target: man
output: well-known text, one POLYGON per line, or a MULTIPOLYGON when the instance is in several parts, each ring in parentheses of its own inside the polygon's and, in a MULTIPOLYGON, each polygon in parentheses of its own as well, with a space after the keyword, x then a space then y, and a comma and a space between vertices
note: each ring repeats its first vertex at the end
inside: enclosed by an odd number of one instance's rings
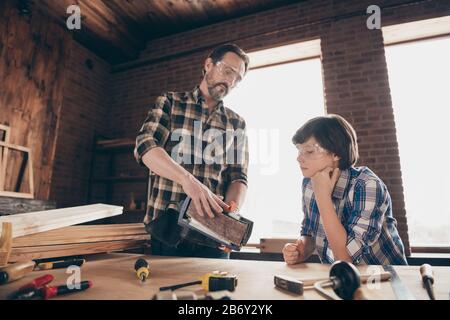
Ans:
MULTIPOLYGON (((199 215, 213 217, 221 213, 232 200, 240 207, 244 201, 247 185, 248 152, 245 131, 245 121, 237 114, 224 106, 222 99, 242 80, 248 69, 249 59, 242 49, 233 44, 225 44, 214 49, 205 60, 203 68, 203 80, 192 92, 168 92, 157 98, 136 138, 135 157, 139 164, 143 164, 156 174, 148 201, 149 211, 143 222, 147 224, 165 212, 168 207, 177 209, 177 205, 189 195, 199 215), (231 138, 230 145, 229 132, 240 133, 231 138), (241 143, 234 143, 236 137, 241 143), (215 146, 211 152, 211 143, 215 146), (219 144, 223 148, 216 148, 219 144)), ((166 255, 226 258, 229 255, 218 249, 201 246, 184 241, 175 248, 168 247, 152 238, 152 254, 166 255)))

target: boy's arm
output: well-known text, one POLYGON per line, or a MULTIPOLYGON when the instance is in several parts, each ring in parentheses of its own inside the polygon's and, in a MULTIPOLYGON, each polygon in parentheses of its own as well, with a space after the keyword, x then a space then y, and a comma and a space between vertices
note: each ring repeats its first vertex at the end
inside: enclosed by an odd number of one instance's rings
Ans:
POLYGON ((283 257, 287 264, 291 265, 296 264, 303 262, 309 258, 315 249, 315 244, 310 236, 303 236, 294 243, 288 243, 284 246, 282 251, 283 257))
POLYGON ((326 235, 334 255, 336 259, 348 261, 356 264, 360 263, 363 255, 367 253, 368 247, 374 244, 380 237, 384 215, 383 205, 386 201, 387 193, 378 181, 374 180, 365 181, 357 183, 354 188, 354 193, 351 216, 344 227, 338 218, 331 199, 331 192, 329 188, 333 183, 333 176, 329 179, 329 183, 324 183, 330 172, 323 171, 321 176, 316 180, 316 198, 326 235))
POLYGON ((336 261, 339 260, 343 261, 352 262, 352 258, 347 250, 347 233, 344 227, 341 223, 334 208, 330 195, 329 199, 322 198, 320 201, 317 197, 317 202, 320 214, 323 224, 326 236, 336 261))
POLYGON ((303 241, 304 247, 304 260, 306 260, 312 255, 315 250, 315 242, 311 236, 302 236, 298 241, 300 240, 303 241))
POLYGON ((352 258, 347 250, 347 234, 346 230, 339 220, 332 201, 332 193, 335 185, 340 174, 339 169, 327 168, 315 174, 312 178, 312 183, 317 204, 319 210, 326 236, 335 259, 350 262, 352 262, 352 258))

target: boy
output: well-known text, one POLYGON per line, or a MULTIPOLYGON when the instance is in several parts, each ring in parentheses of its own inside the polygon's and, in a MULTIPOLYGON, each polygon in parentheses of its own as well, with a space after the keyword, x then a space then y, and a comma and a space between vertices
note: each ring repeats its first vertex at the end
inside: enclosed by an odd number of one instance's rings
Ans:
POLYGON ((287 264, 295 264, 306 260, 316 250, 322 263, 332 263, 338 259, 356 264, 382 264, 407 265, 403 244, 396 228, 396 221, 393 217, 391 198, 385 185, 380 178, 367 167, 353 167, 358 158, 358 150, 356 134, 351 125, 339 115, 330 115, 311 119, 298 130, 292 139, 298 150, 298 161, 303 174, 302 195, 304 218, 302 222, 301 237, 294 243, 287 243, 283 249, 283 256, 287 264))

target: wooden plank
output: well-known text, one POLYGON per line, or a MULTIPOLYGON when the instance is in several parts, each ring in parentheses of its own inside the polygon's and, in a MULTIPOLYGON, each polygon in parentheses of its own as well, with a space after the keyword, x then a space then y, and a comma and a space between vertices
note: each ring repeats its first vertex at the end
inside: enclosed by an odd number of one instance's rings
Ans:
POLYGON ((296 241, 298 239, 288 238, 261 238, 259 248, 260 246, 260 251, 263 253, 281 253, 283 248, 286 243, 292 243, 296 241))
POLYGON ((96 220, 118 215, 122 214, 123 210, 123 207, 103 204, 95 204, 83 206, 50 210, 19 214, 11 216, 6 216, 0 217, 0 222, 13 222, 13 238, 17 237, 51 230, 96 220))
POLYGON ((146 231, 143 223, 136 223, 132 224, 104 225, 95 225, 73 226, 26 236, 18 237, 13 240, 13 247, 42 246, 69 244, 92 242, 120 240, 149 240, 150 236, 146 231))
POLYGON ((144 247, 148 245, 148 241, 144 240, 125 240, 121 241, 107 241, 91 243, 71 244, 64 245, 46 246, 12 248, 11 253, 9 258, 9 262, 25 261, 30 260, 72 256, 93 254, 98 253, 119 251, 144 247))
POLYGON ((34 199, 33 195, 29 193, 14 192, 10 191, 0 191, 0 196, 11 197, 26 199, 34 199))

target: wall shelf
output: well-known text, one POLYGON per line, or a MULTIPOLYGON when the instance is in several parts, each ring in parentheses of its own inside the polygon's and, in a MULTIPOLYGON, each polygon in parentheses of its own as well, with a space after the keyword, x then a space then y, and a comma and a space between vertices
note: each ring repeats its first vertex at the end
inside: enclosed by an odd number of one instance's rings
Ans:
POLYGON ((88 192, 87 203, 93 202, 93 190, 95 185, 104 185, 104 194, 102 202, 110 204, 120 205, 124 207, 123 214, 113 218, 108 218, 104 223, 129 223, 142 222, 146 213, 148 192, 149 188, 149 170, 143 170, 142 174, 133 175, 125 175, 116 171, 116 158, 133 152, 135 144, 135 140, 130 138, 112 139, 98 139, 94 139, 93 154, 91 162, 91 167, 89 188, 88 192), (140 199, 138 209, 128 209, 128 203, 121 203, 114 195, 115 184, 124 184, 125 183, 142 183, 142 187, 146 189, 146 195, 144 205, 141 204, 140 199), (103 177, 94 177, 95 166, 100 157, 107 157, 106 172, 103 177))

